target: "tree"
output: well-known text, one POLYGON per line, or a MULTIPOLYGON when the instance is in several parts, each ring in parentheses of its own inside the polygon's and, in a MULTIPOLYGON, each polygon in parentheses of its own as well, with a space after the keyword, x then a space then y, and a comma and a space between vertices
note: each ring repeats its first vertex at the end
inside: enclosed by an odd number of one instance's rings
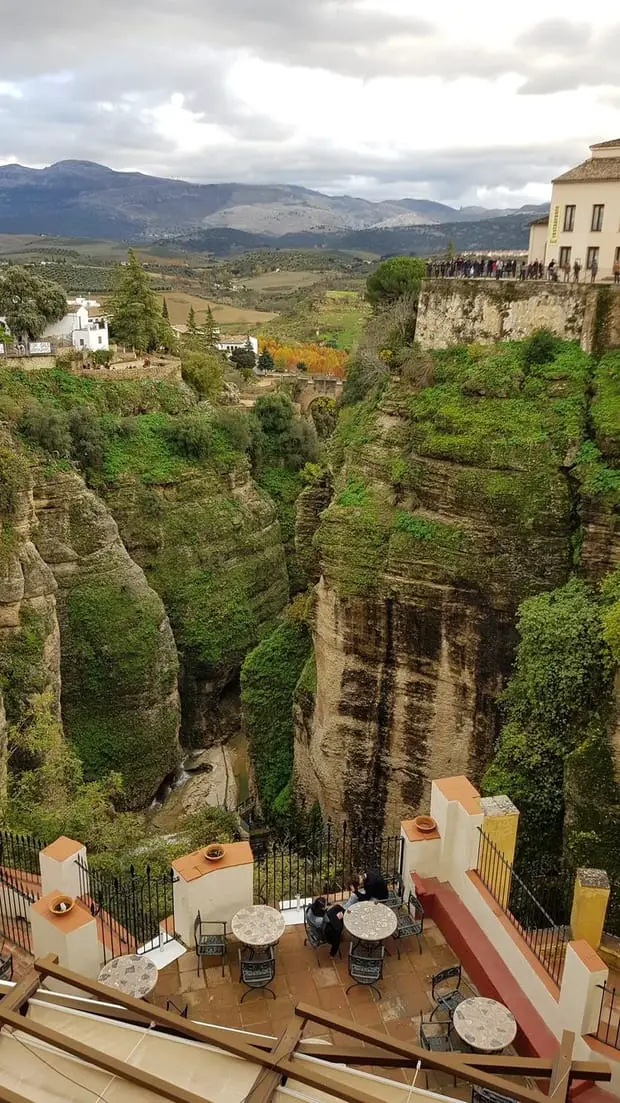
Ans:
POLYGON ((206 312, 204 324, 201 329, 201 333, 204 339, 205 344, 210 348, 216 348, 218 342, 219 332, 213 316, 212 308, 208 305, 206 312))
POLYGON ((264 349, 259 356, 257 366, 260 372, 272 372, 274 369, 274 359, 271 353, 268 349, 264 349))
POLYGON ((246 379, 250 377, 256 365, 256 357, 252 348, 245 347, 234 349, 230 358, 235 365, 246 379))
POLYGON ((162 307, 162 316, 165 320, 165 321, 169 322, 169 312, 166 298, 164 296, 162 307))
POLYGON ((183 379, 195 389, 202 398, 215 399, 222 389, 224 360, 220 355, 212 351, 188 351, 183 353, 181 365, 183 379))
POLYGON ((367 279, 366 299, 376 308, 393 302, 405 295, 414 295, 418 297, 421 279, 426 275, 426 262, 420 258, 412 257, 393 257, 381 263, 374 272, 367 279))
POLYGON ((149 277, 139 262, 134 251, 129 249, 127 265, 120 267, 116 277, 116 287, 112 302, 111 332, 117 341, 142 353, 156 350, 161 344, 170 347, 175 341, 169 325, 164 319, 149 277))
POLYGON ((34 274, 20 266, 11 265, 0 278, 0 313, 4 318, 14 338, 18 340, 30 339, 35 340, 40 337, 47 325, 59 320, 67 313, 67 302, 65 290, 58 284, 34 274))
POLYGON ((188 333, 193 334, 197 334, 197 326, 194 308, 190 304, 190 306, 187 318, 187 329, 188 333))
POLYGON ((303 361, 299 361, 296 365, 296 369, 300 372, 307 373, 308 369, 307 363, 303 361))

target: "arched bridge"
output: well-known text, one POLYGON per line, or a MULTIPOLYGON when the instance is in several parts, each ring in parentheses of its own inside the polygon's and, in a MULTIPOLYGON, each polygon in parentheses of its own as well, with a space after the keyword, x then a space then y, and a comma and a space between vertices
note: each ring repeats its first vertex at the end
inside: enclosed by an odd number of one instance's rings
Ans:
POLYGON ((299 390, 297 400, 303 413, 307 413, 314 401, 319 397, 327 396, 336 400, 340 397, 343 387, 343 380, 330 375, 311 375, 299 390))

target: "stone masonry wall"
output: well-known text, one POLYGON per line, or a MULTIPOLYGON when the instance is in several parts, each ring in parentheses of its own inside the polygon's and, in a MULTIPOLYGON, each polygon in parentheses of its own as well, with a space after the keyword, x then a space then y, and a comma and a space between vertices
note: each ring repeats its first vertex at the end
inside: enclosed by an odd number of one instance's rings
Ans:
POLYGON ((605 347, 616 347, 620 342, 620 288, 531 281, 438 280, 423 281, 417 320, 416 339, 423 348, 441 348, 457 343, 489 343, 501 340, 521 340, 539 328, 547 328, 564 339, 579 341, 584 350, 590 352, 603 335, 605 347), (599 296, 608 298, 605 306, 606 322, 603 334, 597 319, 600 315, 599 296))

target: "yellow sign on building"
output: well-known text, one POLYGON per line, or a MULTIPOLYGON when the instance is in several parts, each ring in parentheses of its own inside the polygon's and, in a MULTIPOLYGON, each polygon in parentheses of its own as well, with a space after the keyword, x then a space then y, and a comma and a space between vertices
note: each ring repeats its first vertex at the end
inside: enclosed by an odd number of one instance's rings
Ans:
POLYGON ((551 213, 550 221, 549 244, 557 244, 558 238, 560 219, 560 212, 561 208, 559 204, 553 206, 551 213))

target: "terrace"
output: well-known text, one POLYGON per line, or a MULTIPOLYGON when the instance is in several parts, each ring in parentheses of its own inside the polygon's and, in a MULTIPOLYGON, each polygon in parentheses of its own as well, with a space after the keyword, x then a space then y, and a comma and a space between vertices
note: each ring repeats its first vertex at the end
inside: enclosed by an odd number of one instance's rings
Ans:
MULTIPOLYGON (((84 847, 63 839, 39 851, 40 879, 31 852, 12 855, 5 839, 0 890, 0 918, 5 935, 21 933, 22 950, 13 954, 14 979, 32 976, 33 954, 44 973, 51 952, 61 963, 51 978, 76 977, 73 986, 120 1005, 113 1017, 146 1018, 181 1036, 187 1028, 193 1040, 226 1039, 260 1052, 278 1054, 282 1039, 296 1037, 289 1058, 297 1045, 328 1070, 345 1069, 366 1079, 345 1090, 311 1091, 310 1098, 379 1099, 410 1100, 419 1095, 469 1100, 481 1085, 526 1103, 584 1095, 582 1103, 603 1103, 613 1097, 592 1082, 611 1080, 613 1091, 620 1092, 620 1051, 614 977, 598 955, 609 892, 603 871, 578 871, 569 929, 556 925, 512 869, 519 813, 505 797, 483 800, 464 777, 433 782, 431 808, 436 828, 423 834, 413 821, 403 823, 400 838, 377 840, 326 838, 297 853, 293 844, 254 855, 247 843, 225 844, 221 862, 211 864, 201 850, 176 861, 169 880, 109 886, 89 871, 84 847), (386 872, 399 868, 406 890, 414 889, 425 910, 420 951, 416 937, 395 943, 388 937, 379 999, 368 987, 350 987, 348 941, 342 941, 342 958, 329 959, 327 946, 304 945, 303 903, 320 891, 341 900, 347 874, 373 859, 386 872), (474 1051, 430 1054, 418 1046, 420 1021, 436 1008, 431 993, 433 973, 460 962, 467 993, 494 999, 510 1011, 518 1027, 514 1045, 486 1058, 474 1051), (242 1001, 246 988, 239 977, 238 944, 230 935, 232 917, 258 901, 280 909, 273 994, 258 988, 242 1001), (103 961, 135 951, 153 962, 155 983, 147 1004, 113 994, 96 982, 103 961), (227 922, 229 944, 226 960, 197 958, 194 949, 194 922, 198 913, 206 920, 227 922), (48 913, 60 891, 72 900, 72 919, 48 913), (28 904, 15 863, 19 860, 28 872, 28 904), (299 1017, 307 1024, 303 1038, 299 1017)), ((0 1061, 0 1099, 4 1084, 0 1061)), ((173 1088, 163 1095, 176 1100, 173 1088)))

